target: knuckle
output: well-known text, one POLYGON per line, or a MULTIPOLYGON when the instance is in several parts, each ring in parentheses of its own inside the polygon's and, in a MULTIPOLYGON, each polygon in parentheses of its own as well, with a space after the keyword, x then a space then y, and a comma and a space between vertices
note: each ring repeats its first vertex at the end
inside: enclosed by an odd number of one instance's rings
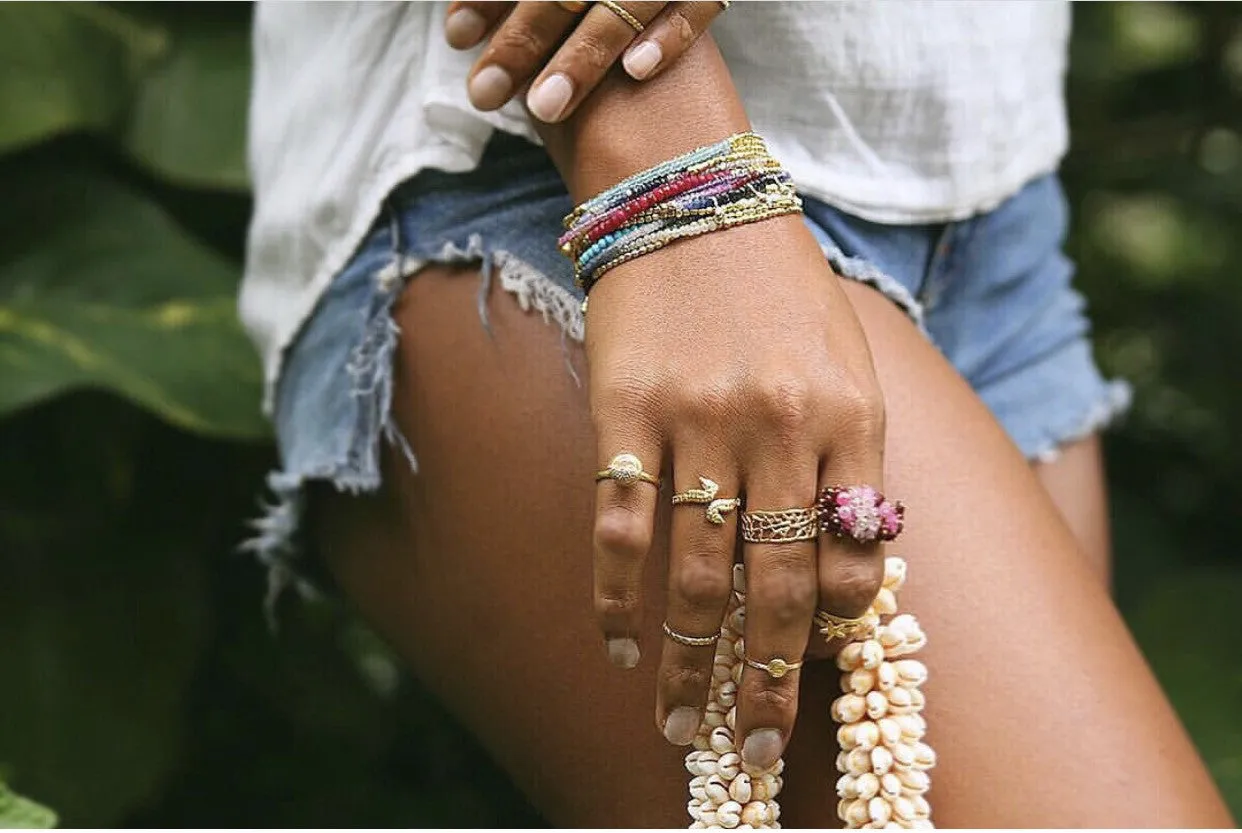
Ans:
POLYGON ((779 570, 765 570, 763 580, 753 582, 753 586, 748 589, 748 598, 752 600, 755 609, 761 611, 764 618, 783 630, 809 619, 815 608, 818 592, 813 576, 809 571, 779 570))
POLYGON ((693 44, 699 34, 693 22, 682 7, 675 7, 667 14, 667 22, 671 48, 676 52, 684 52, 693 44))
POLYGON ((883 581, 883 559, 851 557, 821 573, 823 585, 820 589, 821 603, 828 611, 838 615, 851 617, 861 615, 876 597, 883 581))
POLYGON ((707 691, 713 677, 709 667, 678 665, 662 667, 659 673, 659 683, 665 690, 686 693, 707 691))
POLYGON ((571 73, 579 78, 595 78, 603 75, 616 59, 617 52, 597 36, 589 34, 582 34, 575 37, 571 45, 569 64, 571 73))
POLYGON ((594 530, 594 542, 599 549, 606 553, 632 560, 642 558, 649 549, 652 538, 651 525, 631 510, 625 507, 618 506, 602 510, 597 515, 594 530))
POLYGON ((692 610, 709 612, 722 610, 732 587, 732 577, 729 571, 720 569, 720 565, 699 560, 692 560, 678 567, 674 580, 674 590, 692 610))
POLYGON ((510 24, 501 27, 493 37, 489 51, 497 63, 533 67, 544 57, 548 50, 548 46, 536 32, 524 25, 510 24))
POLYGON ((729 414, 737 410, 736 406, 739 396, 736 384, 725 381, 708 383, 700 382, 681 386, 677 406, 678 412, 690 424, 696 426, 711 426, 727 420, 729 414))
POLYGON ((631 375, 619 377, 601 382, 594 391, 592 411, 597 421, 615 418, 619 415, 649 410, 651 405, 659 399, 659 388, 655 381, 643 376, 631 375))
POLYGON ((594 603, 594 611, 598 620, 605 622, 619 618, 627 618, 633 616, 637 611, 639 603, 638 593, 634 590, 622 588, 601 589, 597 594, 594 603))
POLYGON ((752 711, 765 715, 778 714, 791 718, 796 711, 797 705, 797 692, 795 687, 783 684, 778 685, 768 684, 772 681, 765 681, 757 687, 746 691, 743 696, 752 711))
POLYGON ((854 387, 838 396, 838 411, 844 420, 857 437, 868 442, 881 440, 884 435, 886 420, 886 411, 883 397, 878 385, 862 385, 854 387))
POLYGON ((758 392, 758 408, 768 424, 780 437, 788 439, 795 437, 804 432, 813 416, 814 411, 811 387, 807 380, 796 377, 786 377, 769 380, 758 392))

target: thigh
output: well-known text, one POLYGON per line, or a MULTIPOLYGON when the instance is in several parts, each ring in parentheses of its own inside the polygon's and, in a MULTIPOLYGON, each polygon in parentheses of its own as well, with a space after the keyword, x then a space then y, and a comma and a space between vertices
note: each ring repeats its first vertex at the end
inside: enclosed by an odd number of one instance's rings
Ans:
MULTIPOLYGON (((348 596, 411 664, 418 676, 461 717, 554 825, 682 827, 686 822, 683 752, 666 744, 654 723, 654 650, 628 673, 609 665, 591 612, 591 472, 598 468, 585 396, 565 365, 585 373, 581 352, 556 331, 494 290, 490 336, 479 327, 475 302, 478 283, 469 272, 434 266, 413 279, 394 313, 403 333, 396 369, 395 417, 421 459, 417 476, 390 450, 381 494, 365 498, 334 496, 316 501, 316 529, 326 558, 348 596)), ((1229 822, 1193 749, 1113 608, 1029 466, 969 389, 893 306, 865 287, 846 288, 867 329, 889 408, 886 486, 911 507, 900 549, 912 566, 903 604, 918 614, 929 634, 928 738, 941 754, 931 797, 938 823, 948 826, 1222 826, 1229 822)), ((835 668, 819 662, 806 668, 799 722, 789 752, 782 822, 792 827, 834 824, 835 744, 827 706, 839 691, 835 668)), ((659 545, 647 579, 644 645, 658 646, 665 553, 659 545)), ((666 540, 668 512, 659 518, 658 542, 666 540)))
POLYGON ((1105 471, 1100 438, 1098 433, 1064 446, 1053 460, 1034 463, 1034 470, 1075 537, 1096 576, 1108 587, 1111 580, 1111 539, 1105 471))

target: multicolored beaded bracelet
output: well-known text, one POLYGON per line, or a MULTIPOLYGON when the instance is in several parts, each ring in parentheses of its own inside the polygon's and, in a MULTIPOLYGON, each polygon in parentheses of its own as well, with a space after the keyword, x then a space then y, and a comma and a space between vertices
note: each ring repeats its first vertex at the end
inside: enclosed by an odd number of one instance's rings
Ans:
POLYGON ((579 206, 564 221, 566 232, 558 241, 562 253, 574 261, 576 280, 587 292, 608 269, 682 239, 800 211, 802 205, 789 176, 769 153, 763 139, 749 131, 693 151, 636 174, 579 206))

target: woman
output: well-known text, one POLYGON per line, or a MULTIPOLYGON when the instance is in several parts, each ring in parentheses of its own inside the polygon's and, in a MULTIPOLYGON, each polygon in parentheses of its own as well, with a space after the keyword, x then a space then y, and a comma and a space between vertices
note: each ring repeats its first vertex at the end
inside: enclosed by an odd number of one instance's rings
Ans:
POLYGON ((825 827, 835 818, 833 733, 826 706, 838 691, 835 667, 817 659, 785 675, 770 670, 807 652, 813 614, 856 617, 877 594, 883 562, 877 543, 830 535, 790 542, 735 540, 744 513, 806 506, 821 485, 867 484, 902 498, 910 510, 899 548, 912 562, 907 602, 931 633, 928 723, 941 756, 933 799, 938 824, 953 826, 1224 826, 1231 823, 1206 773, 1107 596, 1105 500, 1095 433, 1124 402, 1124 391, 1099 377, 1064 255, 1065 207, 1053 172, 1066 144, 1061 90, 1068 8, 1060 4, 733 4, 667 3, 459 5, 447 37, 470 54, 447 49, 440 4, 271 4, 258 7, 251 152, 257 199, 241 313, 263 352, 284 467, 271 481, 281 500, 255 544, 278 588, 312 557, 293 553, 292 531, 305 520, 313 548, 347 596, 479 738, 553 824, 674 827, 685 823, 682 755, 701 717, 713 652, 694 640, 720 627, 735 556, 745 560, 748 581, 747 652, 757 662, 741 677, 736 731, 745 759, 759 768, 787 756, 783 824, 825 827), (630 176, 753 127, 799 186, 804 210, 686 239, 615 266, 592 288, 588 312, 557 244, 563 215, 630 176), (705 478, 743 505, 706 524, 699 508, 670 505, 705 478), (651 483, 624 483, 617 455, 635 454, 651 483))

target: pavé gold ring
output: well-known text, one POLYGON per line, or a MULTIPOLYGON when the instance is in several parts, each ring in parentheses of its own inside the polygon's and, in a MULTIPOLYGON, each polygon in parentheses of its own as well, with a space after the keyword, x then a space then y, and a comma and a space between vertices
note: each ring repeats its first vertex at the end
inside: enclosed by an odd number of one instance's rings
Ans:
POLYGON ((691 647, 702 647, 715 645, 719 638, 719 633, 714 634, 709 636, 699 637, 683 634, 675 630, 665 621, 662 626, 663 632, 671 639, 680 644, 691 647))
POLYGON ((613 457, 607 467, 597 472, 594 478, 597 482, 607 479, 614 480, 618 485, 629 486, 639 481, 643 481, 658 486, 660 482, 658 477, 645 471, 641 460, 636 455, 628 453, 621 453, 613 457))
POLYGON ((744 656, 743 661, 748 666, 765 672, 774 679, 780 679, 788 673, 802 667, 804 661, 789 662, 777 656, 765 663, 754 660, 744 656))
POLYGON ((818 513, 814 507, 805 507, 773 511, 764 511, 754 510, 742 512, 740 518, 741 535, 743 540, 749 543, 782 543, 815 540, 820 536, 818 513))
POLYGON ((673 505, 691 504, 704 505, 706 518, 710 523, 717 525, 723 525, 725 521, 723 515, 733 511, 741 506, 742 502, 740 498, 718 498, 719 485, 708 478, 699 476, 700 489, 688 489, 673 495, 671 501, 673 505))
POLYGON ((597 0, 598 4, 605 7, 622 19, 638 33, 642 33, 645 29, 644 24, 636 18, 633 14, 617 3, 612 0, 597 0))

